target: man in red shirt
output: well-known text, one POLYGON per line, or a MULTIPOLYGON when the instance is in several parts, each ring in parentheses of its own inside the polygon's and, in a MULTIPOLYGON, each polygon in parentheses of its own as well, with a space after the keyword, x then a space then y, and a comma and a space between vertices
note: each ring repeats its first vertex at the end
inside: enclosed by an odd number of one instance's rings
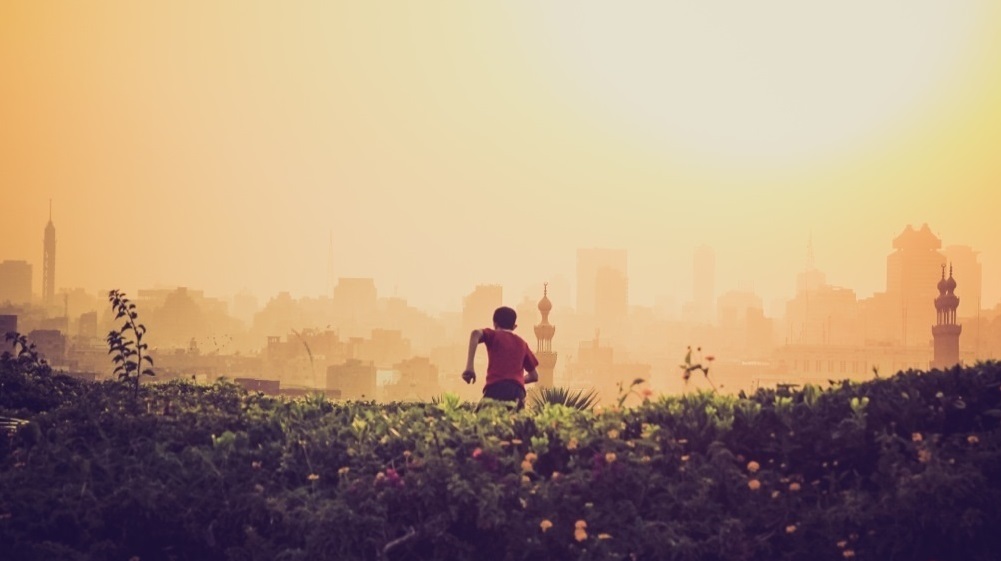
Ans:
POLYGON ((535 382, 539 379, 536 369, 539 363, 526 342, 512 331, 516 328, 516 311, 508 307, 501 307, 495 310, 493 317, 493 328, 476 329, 471 332, 466 368, 461 377, 468 383, 474 383, 476 379, 474 367, 474 359, 478 344, 482 342, 486 345, 488 356, 487 376, 483 393, 484 397, 497 400, 516 402, 519 409, 524 406, 525 393, 525 384, 535 382))

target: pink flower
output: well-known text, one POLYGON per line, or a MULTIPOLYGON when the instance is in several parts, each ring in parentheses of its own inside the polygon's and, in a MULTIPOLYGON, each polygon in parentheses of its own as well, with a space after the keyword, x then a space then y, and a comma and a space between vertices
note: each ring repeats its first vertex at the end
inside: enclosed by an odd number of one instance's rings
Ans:
POLYGON ((472 458, 477 459, 481 457, 483 453, 483 451, 479 446, 472 451, 471 456, 472 458))

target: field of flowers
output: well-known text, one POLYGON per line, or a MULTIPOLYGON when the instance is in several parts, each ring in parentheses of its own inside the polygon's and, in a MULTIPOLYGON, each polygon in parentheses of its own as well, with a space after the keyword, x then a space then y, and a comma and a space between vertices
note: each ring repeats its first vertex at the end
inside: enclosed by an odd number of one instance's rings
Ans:
POLYGON ((608 407, 582 412, 560 406, 514 413, 499 405, 479 410, 450 398, 434 404, 339 403, 317 398, 293 401, 248 393, 229 383, 202 386, 177 382, 142 386, 138 395, 120 383, 90 383, 13 368, 0 369, 0 417, 18 419, 0 439, 0 560, 111 560, 518 559, 839 560, 844 559, 997 560, 1001 553, 1001 364, 987 363, 948 371, 908 372, 862 384, 839 383, 782 394, 767 390, 740 397, 703 393, 647 400, 630 408, 608 407))

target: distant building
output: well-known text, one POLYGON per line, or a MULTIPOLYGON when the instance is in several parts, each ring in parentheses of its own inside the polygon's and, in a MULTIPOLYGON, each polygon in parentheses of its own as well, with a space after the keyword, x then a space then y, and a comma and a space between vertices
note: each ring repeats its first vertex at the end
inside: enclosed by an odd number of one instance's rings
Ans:
POLYGON ((0 304, 7 303, 14 305, 21 305, 30 304, 32 292, 32 267, 27 261, 16 261, 6 260, 0 263, 0 304))
POLYGON ((6 345, 5 338, 7 333, 17 332, 18 316, 10 314, 0 315, 0 345, 6 345))
POLYGON ((29 342, 34 344, 40 356, 46 360, 52 365, 63 364, 66 359, 66 355, 67 345, 66 338, 59 330, 53 330, 41 329, 32 331, 27 335, 29 342))
POLYGON ((628 254, 626 250, 620 249, 590 248, 579 248, 577 252, 577 313, 584 316, 601 314, 615 318, 628 311, 628 254))
POLYGON ((890 307, 890 317, 883 319, 896 325, 897 336, 893 339, 906 346, 918 346, 925 347, 928 343, 928 326, 935 321, 935 313, 929 304, 935 297, 934 279, 939 276, 939 269, 946 261, 945 257, 939 250, 942 246, 940 239, 933 234, 926 223, 918 231, 909 225, 893 242, 894 252, 887 257, 887 272, 886 291, 890 307))
POLYGON ((713 249, 706 245, 701 245, 694 250, 693 261, 692 294, 692 301, 685 303, 683 311, 683 319, 689 323, 710 324, 714 321, 716 300, 715 287, 715 255, 713 249))
POLYGON ((44 304, 52 304, 54 300, 55 290, 56 241, 55 229, 52 221, 51 200, 49 220, 45 228, 43 246, 43 286, 42 293, 44 304))
POLYGON ((335 391, 341 399, 350 400, 375 400, 377 371, 373 363, 350 359, 343 364, 328 366, 327 371, 327 389, 335 391))
POLYGON ((937 284, 939 295, 934 301, 936 313, 936 323, 932 328, 934 353, 931 368, 945 369, 960 363, 959 342, 962 326, 957 324, 957 309, 961 301, 954 293, 957 285, 951 269, 947 280, 945 276, 945 268, 943 264, 941 280, 937 284))
POLYGON ((499 285, 477 285, 473 291, 463 299, 462 320, 462 329, 467 334, 473 330, 491 326, 494 311, 503 305, 503 287, 499 285))
POLYGON ((537 343, 536 356, 539 361, 537 369, 539 376, 538 387, 554 387, 554 371, 557 360, 557 353, 552 350, 552 342, 556 329, 555 325, 550 324, 548 317, 553 307, 548 297, 548 284, 544 284, 544 297, 538 302, 538 309, 542 316, 542 322, 534 327, 537 343))

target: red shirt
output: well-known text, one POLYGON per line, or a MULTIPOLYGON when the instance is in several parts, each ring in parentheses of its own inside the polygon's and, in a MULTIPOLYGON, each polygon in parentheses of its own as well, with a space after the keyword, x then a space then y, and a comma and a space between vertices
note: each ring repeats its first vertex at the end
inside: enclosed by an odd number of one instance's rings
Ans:
POLYGON ((481 340, 486 346, 488 358, 487 376, 485 386, 504 380, 512 380, 524 386, 524 372, 533 370, 538 366, 539 362, 525 341, 517 335, 510 331, 485 328, 482 332, 481 340))

